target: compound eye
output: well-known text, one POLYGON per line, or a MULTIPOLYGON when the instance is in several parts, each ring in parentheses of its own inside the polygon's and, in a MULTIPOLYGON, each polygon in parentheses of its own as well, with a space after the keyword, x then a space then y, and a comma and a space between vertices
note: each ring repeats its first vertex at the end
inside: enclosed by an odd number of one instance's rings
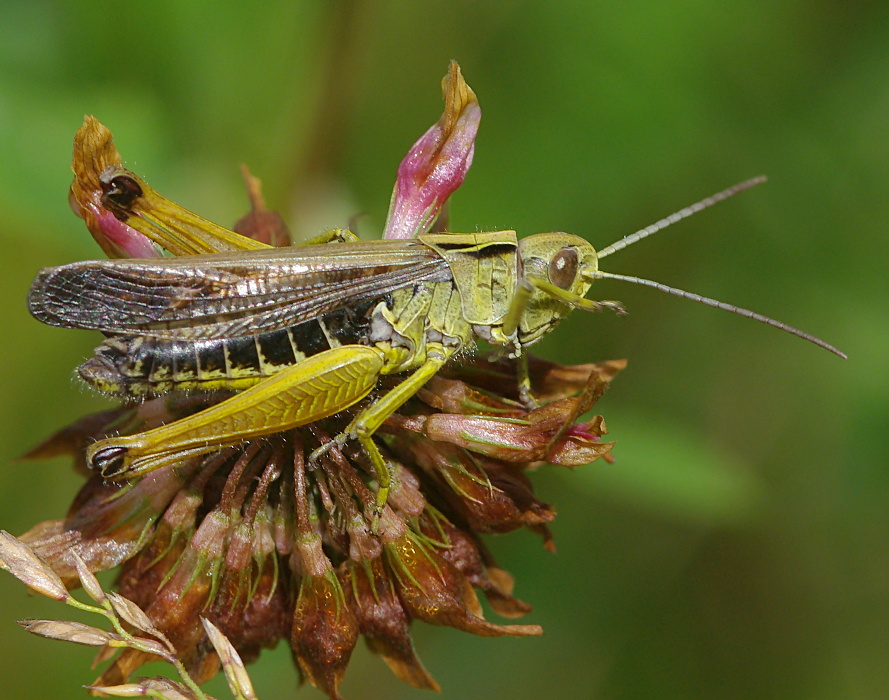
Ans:
POLYGON ((560 250, 551 260, 548 267, 548 276, 551 283, 562 289, 568 289, 574 282, 577 276, 579 265, 579 260, 577 250, 572 247, 567 247, 560 250))

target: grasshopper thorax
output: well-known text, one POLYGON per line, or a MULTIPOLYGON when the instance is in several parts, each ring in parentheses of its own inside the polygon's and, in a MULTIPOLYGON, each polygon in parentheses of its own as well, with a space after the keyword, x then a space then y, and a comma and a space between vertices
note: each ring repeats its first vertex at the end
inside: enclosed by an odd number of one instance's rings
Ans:
POLYGON ((598 267, 596 251, 585 239, 566 233, 555 232, 531 235, 519 241, 518 249, 520 284, 529 292, 529 298, 519 321, 517 330, 519 343, 524 346, 535 342, 552 330, 573 307, 564 300, 583 298, 591 286, 591 280, 582 274, 598 267))

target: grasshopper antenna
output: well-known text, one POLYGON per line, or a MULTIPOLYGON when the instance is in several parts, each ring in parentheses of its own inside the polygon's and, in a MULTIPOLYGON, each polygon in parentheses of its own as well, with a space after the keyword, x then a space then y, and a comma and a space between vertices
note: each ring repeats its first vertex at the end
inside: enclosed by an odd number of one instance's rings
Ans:
POLYGON ((601 259, 660 231, 690 216, 729 198, 741 192, 763 183, 768 179, 764 176, 758 176, 732 186, 724 190, 676 212, 667 217, 616 242, 597 252, 597 257, 601 259))
POLYGON ((784 331, 808 341, 837 355, 844 359, 848 359, 847 355, 835 347, 816 337, 792 326, 755 312, 714 299, 668 286, 651 280, 596 270, 584 271, 583 275, 587 280, 602 279, 614 279, 650 287, 669 294, 694 301, 752 319, 784 331))
MULTIPOLYGON (((794 327, 753 311, 690 292, 675 288, 650 280, 607 272, 596 269, 586 268, 581 273, 584 278, 590 281, 598 279, 614 279, 650 287, 669 294, 694 301, 755 320, 806 340, 847 360, 847 355, 819 338, 794 327)), ((622 249, 698 212, 766 181, 766 177, 759 176, 737 184, 687 207, 598 251, 597 260, 622 249)))

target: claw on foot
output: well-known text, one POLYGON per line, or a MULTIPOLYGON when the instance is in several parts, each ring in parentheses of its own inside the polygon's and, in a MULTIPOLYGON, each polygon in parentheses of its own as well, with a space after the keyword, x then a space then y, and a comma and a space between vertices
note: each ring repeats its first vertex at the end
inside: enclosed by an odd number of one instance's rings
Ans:
POLYGON ((329 440, 311 452, 308 457, 307 464, 308 468, 314 468, 320 459, 334 448, 340 449, 345 445, 347 441, 356 437, 347 433, 341 433, 329 440))
POLYGON ((540 407, 540 405, 532 394, 530 386, 526 386, 522 384, 518 389, 520 400, 526 409, 530 411, 540 407))
POLYGON ((621 302, 617 301, 599 301, 598 304, 604 309, 608 309, 620 316, 626 316, 628 312, 621 302))

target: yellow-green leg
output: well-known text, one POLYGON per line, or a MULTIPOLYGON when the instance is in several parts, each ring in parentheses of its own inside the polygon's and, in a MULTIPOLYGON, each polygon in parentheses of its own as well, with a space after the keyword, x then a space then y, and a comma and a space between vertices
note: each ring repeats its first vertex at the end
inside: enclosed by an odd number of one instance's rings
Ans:
POLYGON ((532 410, 538 407, 539 405, 533 396, 530 376, 528 364, 528 354, 522 353, 517 359, 518 389, 519 397, 521 401, 528 410, 532 410))
MULTIPOLYGON (((536 288, 572 307, 589 311, 598 311, 610 309, 621 315, 626 313, 621 303, 614 301, 595 301, 573 294, 537 277, 522 278, 501 325, 502 340, 505 344, 517 331, 528 303, 536 288)), ((518 391, 520 399, 525 406, 530 409, 536 408, 538 404, 533 397, 527 359, 516 337, 514 342, 518 377, 518 391)))
POLYGON ((374 434, 390 415, 396 411, 439 371, 446 362, 451 353, 442 354, 432 354, 427 357, 427 361, 393 389, 372 405, 362 410, 353 420, 344 432, 333 441, 314 451, 310 456, 310 462, 315 461, 335 445, 341 445, 350 439, 357 439, 368 455, 379 485, 376 498, 372 530, 376 531, 383 508, 386 504, 391 484, 391 474, 390 469, 373 439, 374 434))
POLYGON ((383 508, 386 504, 391 483, 391 472, 372 436, 382 424, 410 398, 414 395, 439 371, 446 361, 445 357, 435 356, 428 358, 426 362, 405 380, 389 392, 380 400, 362 411, 351 423, 348 432, 355 434, 360 443, 365 449, 378 476, 379 486, 377 493, 373 529, 375 530, 383 508))
POLYGON ((294 243, 293 247, 300 247, 325 244, 353 242, 360 240, 350 229, 337 228, 325 231, 318 235, 305 241, 294 243))
POLYGON ((606 300, 598 301, 590 300, 562 289, 544 280, 533 277, 528 277, 527 283, 571 307, 577 309, 589 311, 597 311, 610 310, 620 315, 625 315, 626 311, 621 302, 606 300))
POLYGON ((374 388, 386 358, 380 349, 359 345, 346 345, 312 356, 232 397, 193 415, 152 430, 134 435, 96 441, 87 451, 87 462, 108 477, 132 477, 246 440, 279 432, 310 423, 344 410, 364 398, 374 388))

